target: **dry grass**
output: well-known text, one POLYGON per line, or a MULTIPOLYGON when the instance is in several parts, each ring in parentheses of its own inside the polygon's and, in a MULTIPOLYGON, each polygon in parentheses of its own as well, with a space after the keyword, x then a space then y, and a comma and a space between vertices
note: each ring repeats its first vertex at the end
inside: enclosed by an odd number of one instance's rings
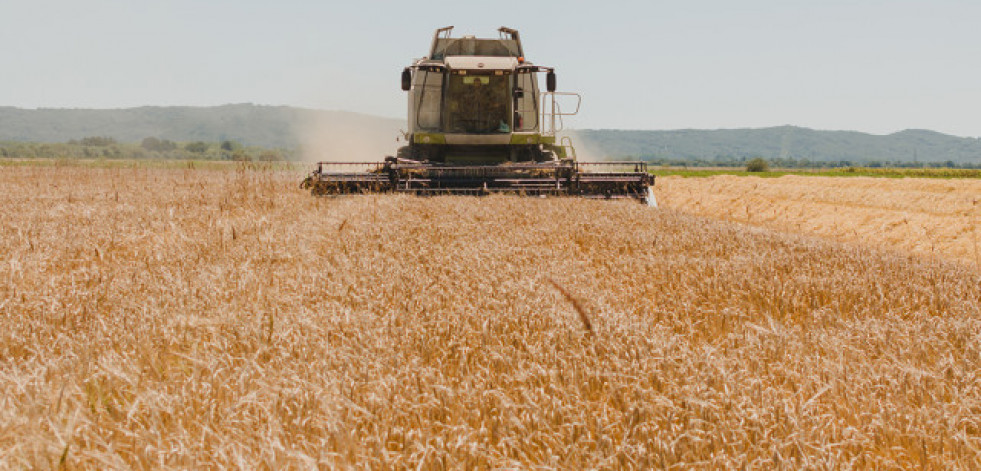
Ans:
POLYGON ((788 231, 809 233, 845 241, 872 245, 905 253, 929 254, 981 266, 981 179, 952 180, 932 179, 889 179, 862 177, 840 178, 788 176, 772 179, 749 177, 717 176, 709 178, 659 178, 657 189, 659 202, 677 210, 788 231))
POLYGON ((124 469, 129 467, 484 469, 495 467, 613 468, 700 467, 802 468, 979 467, 981 463, 981 276, 973 267, 754 229, 627 203, 567 199, 359 197, 317 200, 296 188, 297 174, 192 170, 22 168, 0 171, 0 468, 124 469))

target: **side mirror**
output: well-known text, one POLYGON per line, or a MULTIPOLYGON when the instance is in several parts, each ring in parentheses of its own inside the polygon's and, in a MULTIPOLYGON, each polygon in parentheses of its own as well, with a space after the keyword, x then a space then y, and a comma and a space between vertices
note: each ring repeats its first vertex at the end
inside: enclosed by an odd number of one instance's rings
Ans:
POLYGON ((546 87, 548 92, 554 92, 556 89, 556 76, 554 71, 548 71, 546 77, 546 87))
POLYGON ((410 91, 411 87, 412 76, 410 68, 405 68, 402 73, 401 78, 401 87, 403 91, 410 91))

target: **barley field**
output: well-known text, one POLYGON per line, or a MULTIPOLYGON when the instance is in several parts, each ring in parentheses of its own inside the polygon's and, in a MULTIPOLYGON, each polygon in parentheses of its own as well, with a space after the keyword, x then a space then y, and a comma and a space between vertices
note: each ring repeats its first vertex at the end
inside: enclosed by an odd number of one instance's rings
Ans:
POLYGON ((47 168, 23 166, 0 169, 0 468, 424 469, 868 468, 978 469, 981 462, 981 271, 958 255, 949 259, 874 247, 714 220, 673 208, 686 200, 660 196, 670 204, 658 211, 635 203, 570 199, 371 196, 315 199, 297 188, 299 174, 243 166, 233 171, 197 169, 47 168))
POLYGON ((940 257, 981 266, 981 179, 941 179, 907 178, 902 179, 859 177, 839 178, 788 176, 764 179, 753 177, 716 176, 707 178, 658 177, 656 189, 659 203, 685 212, 792 232, 801 232, 906 253, 940 257))

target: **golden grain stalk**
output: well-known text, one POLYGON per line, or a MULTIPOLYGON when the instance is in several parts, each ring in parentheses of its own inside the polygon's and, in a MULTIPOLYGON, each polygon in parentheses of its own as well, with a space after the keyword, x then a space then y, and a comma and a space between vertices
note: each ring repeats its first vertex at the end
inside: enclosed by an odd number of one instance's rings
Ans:
MULTIPOLYGON (((976 266, 711 220, 672 209, 654 210, 635 203, 556 198, 383 196, 315 198, 295 187, 301 174, 244 166, 235 171, 210 169, 84 168, 65 165, 56 169, 25 166, 0 168, 0 447, 0 469, 249 468, 304 469, 436 469, 869 468, 981 468, 981 334, 981 278, 976 266), (580 298, 603 317, 603 343, 571 330, 551 288, 540 289, 547 276, 593 330, 580 298)), ((824 209, 880 222, 878 206, 850 207, 860 189, 846 189, 824 209)), ((922 240, 917 227, 924 191, 892 194, 889 203, 911 208, 910 240, 922 240)), ((738 180, 718 187, 686 185, 675 194, 711 204, 738 180)), ((755 189, 762 197, 792 190, 766 179, 755 189)), ((884 187, 869 184, 865 192, 871 202, 884 187)), ((816 199, 828 199, 836 192, 816 187, 816 199)), ((809 209, 794 202, 780 214, 809 209)), ((763 206, 753 219, 771 217, 763 206)))

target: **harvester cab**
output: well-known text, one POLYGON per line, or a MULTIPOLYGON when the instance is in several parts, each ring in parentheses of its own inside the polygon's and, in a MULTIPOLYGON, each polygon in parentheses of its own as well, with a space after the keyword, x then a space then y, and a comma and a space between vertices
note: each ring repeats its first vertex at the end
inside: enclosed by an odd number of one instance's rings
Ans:
POLYGON ((526 59, 518 30, 502 27, 497 38, 451 37, 452 26, 435 31, 428 57, 416 60, 402 71, 401 86, 408 96, 407 144, 383 162, 321 162, 304 183, 315 194, 402 192, 417 194, 482 194, 498 192, 538 195, 548 194, 606 198, 633 198, 649 202, 654 179, 643 162, 578 162, 570 138, 557 136, 563 130, 563 117, 578 114, 581 98, 577 93, 556 92, 557 80, 554 68, 534 64, 526 59), (574 109, 562 111, 562 100, 575 104, 574 109), (540 75, 545 75, 545 91, 539 90, 540 75))

